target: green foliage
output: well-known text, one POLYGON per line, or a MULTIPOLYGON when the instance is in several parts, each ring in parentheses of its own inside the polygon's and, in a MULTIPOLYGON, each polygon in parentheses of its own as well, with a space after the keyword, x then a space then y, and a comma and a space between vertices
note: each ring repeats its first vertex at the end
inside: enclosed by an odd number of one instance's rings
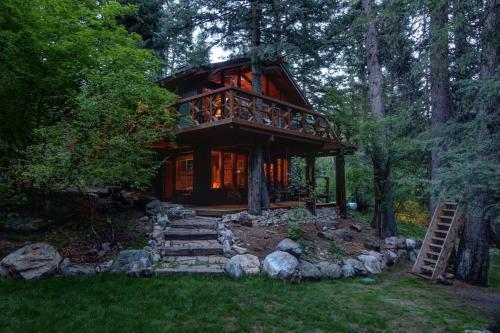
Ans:
POLYGON ((329 247, 328 249, 330 253, 334 258, 339 259, 343 258, 346 254, 345 250, 342 246, 332 242, 329 247))
POLYGON ((150 178, 157 164, 152 147, 158 139, 169 136, 174 120, 164 109, 174 101, 174 96, 156 85, 151 79, 159 68, 159 62, 151 51, 140 49, 140 37, 135 34, 129 34, 123 26, 117 23, 116 17, 133 14, 135 8, 112 1, 101 2, 60 0, 38 1, 7 1, 0 3, 0 47, 2 54, 0 65, 0 99, 2 103, 0 145, 3 166, 11 179, 45 189, 52 189, 70 186, 82 187, 96 185, 128 185, 136 187, 144 186, 150 178))
POLYGON ((289 226, 287 230, 287 237, 293 240, 297 240, 301 237, 300 222, 292 222, 289 226))

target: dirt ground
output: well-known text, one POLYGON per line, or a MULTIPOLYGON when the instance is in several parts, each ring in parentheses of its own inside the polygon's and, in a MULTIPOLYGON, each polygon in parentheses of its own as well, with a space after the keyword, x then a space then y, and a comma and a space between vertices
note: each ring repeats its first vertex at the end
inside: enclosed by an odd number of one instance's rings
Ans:
POLYGON ((100 241, 92 231, 89 221, 84 218, 77 219, 61 224, 52 226, 35 233, 25 234, 0 232, 0 259, 11 252, 29 243, 38 242, 46 242, 56 247, 60 252, 63 257, 68 257, 73 262, 83 262, 92 263, 103 262, 115 257, 120 250, 129 247, 141 247, 145 245, 147 240, 146 233, 151 227, 148 222, 139 221, 144 213, 133 208, 125 208, 118 213, 111 217, 113 230, 108 223, 106 217, 96 217, 93 224, 100 241), (99 255, 100 246, 100 242, 113 242, 113 233, 114 235, 114 244, 111 250, 103 255, 99 255))
MULTIPOLYGON (((373 231, 368 225, 362 225, 362 231, 358 232, 350 228, 351 224, 359 224, 359 222, 351 218, 346 219, 340 219, 336 229, 344 229, 349 231, 352 236, 352 241, 345 241, 339 237, 336 237, 335 241, 325 240, 318 235, 319 229, 315 224, 311 223, 301 224, 300 227, 303 245, 309 248, 309 254, 313 259, 323 260, 336 259, 332 253, 340 249, 342 256, 352 256, 359 255, 365 249, 363 244, 366 238, 374 239, 373 231), (337 249, 332 249, 333 243, 337 249)), ((239 237, 243 246, 248 249, 250 253, 259 257, 262 261, 268 253, 275 251, 276 245, 283 239, 288 237, 288 225, 268 226, 256 226, 250 227, 232 223, 228 224, 238 238, 239 237)))

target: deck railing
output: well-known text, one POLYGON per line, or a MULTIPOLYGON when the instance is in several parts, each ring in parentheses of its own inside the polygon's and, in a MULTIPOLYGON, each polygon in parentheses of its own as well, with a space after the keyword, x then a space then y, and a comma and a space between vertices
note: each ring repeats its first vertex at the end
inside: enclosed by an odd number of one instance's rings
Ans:
POLYGON ((232 118, 236 118, 281 129, 304 133, 331 140, 338 140, 336 133, 322 114, 289 103, 231 86, 210 91, 180 100, 172 107, 181 118, 181 127, 185 128, 232 118))

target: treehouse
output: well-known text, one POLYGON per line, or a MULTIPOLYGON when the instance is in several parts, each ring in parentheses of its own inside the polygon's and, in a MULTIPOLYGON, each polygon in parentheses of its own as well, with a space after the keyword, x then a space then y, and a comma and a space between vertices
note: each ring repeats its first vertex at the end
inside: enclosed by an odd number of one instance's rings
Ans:
POLYGON ((307 163, 307 181, 314 187, 314 160, 316 156, 336 155, 336 171, 337 201, 345 207, 345 187, 343 154, 348 147, 341 142, 335 130, 322 114, 314 111, 282 61, 277 61, 264 66, 261 78, 262 94, 253 92, 251 64, 249 59, 242 58, 184 70, 160 81, 160 85, 181 97, 171 109, 179 118, 179 127, 174 145, 166 143, 158 143, 157 148, 165 161, 154 183, 155 194, 165 200, 201 205, 236 203, 245 204, 252 196, 252 192, 261 190, 249 185, 249 176, 255 167, 262 168, 270 199, 274 202, 294 199, 302 189, 290 189, 290 160, 292 156, 305 156, 307 163), (257 145, 264 148, 258 167, 249 162, 249 156, 257 145))

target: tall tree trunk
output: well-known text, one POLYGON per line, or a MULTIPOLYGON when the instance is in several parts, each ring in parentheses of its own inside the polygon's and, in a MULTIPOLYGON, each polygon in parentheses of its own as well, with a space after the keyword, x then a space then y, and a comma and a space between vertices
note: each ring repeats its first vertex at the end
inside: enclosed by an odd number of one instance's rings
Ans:
MULTIPOLYGON (((252 90, 258 94, 262 94, 262 69, 259 54, 261 42, 261 20, 262 12, 260 0, 251 0, 251 13, 252 17, 251 24, 251 59, 252 81, 252 90)), ((260 182, 260 192, 251 194, 251 190, 249 185, 249 206, 256 206, 256 203, 250 203, 250 200, 258 200, 259 204, 265 209, 269 209, 270 205, 270 200, 267 185, 263 173, 262 161, 264 160, 264 151, 263 144, 257 141, 254 145, 254 154, 259 153, 262 155, 258 158, 261 162, 259 169, 261 171, 253 170, 253 173, 256 178, 251 181, 260 182)), ((257 112, 256 118, 258 122, 262 122, 261 115, 257 112)), ((257 99, 257 109, 259 109, 260 101, 257 99)), ((249 167, 257 167, 257 165, 252 165, 249 167)), ((259 215, 261 212, 261 208, 259 208, 259 215)))
MULTIPOLYGON (((487 216, 488 208, 493 201, 491 192, 485 187, 475 187, 468 196, 467 218, 459 245, 458 256, 457 277, 472 284, 483 285, 488 285, 489 253, 489 240, 490 222, 487 216)), ((499 61, 499 46, 496 42, 497 27, 500 23, 500 7, 495 0, 487 0, 485 8, 486 17, 481 41, 482 47, 482 54, 480 76, 480 80, 489 80, 494 77, 499 61)), ((497 110, 497 102, 494 95, 488 93, 488 87, 481 87, 479 94, 477 118, 480 123, 477 141, 482 142, 487 142, 492 140, 490 132, 495 126, 487 123, 497 110), (481 102, 480 97, 486 99, 481 102)), ((490 157, 484 156, 485 160, 490 157)))
POLYGON ((249 162, 248 185, 248 210, 250 214, 257 215, 261 215, 262 211, 262 193, 261 195, 262 187, 262 166, 263 162, 262 158, 263 154, 262 148, 262 144, 257 144, 252 147, 249 156, 249 162))
MULTIPOLYGON (((431 2, 430 15, 430 83, 431 105, 431 129, 435 138, 438 139, 440 130, 446 122, 450 120, 452 116, 451 109, 451 102, 449 76, 448 43, 448 0, 436 0, 431 2)), ((439 155, 439 143, 434 143, 431 149, 431 184, 432 182, 430 197, 430 215, 432 215, 437 204, 439 189, 434 185, 439 169, 443 162, 439 155)))
MULTIPOLYGON (((392 236, 397 234, 396 223, 394 215, 392 184, 390 174, 390 164, 387 134, 385 128, 376 130, 372 133, 371 146, 368 151, 373 164, 374 172, 374 183, 375 209, 372 224, 377 230, 380 237, 392 236)), ((379 49, 376 28, 376 19, 372 9, 372 0, 363 0, 362 4, 365 15, 368 17, 368 22, 365 37, 365 46, 367 62, 370 107, 373 118, 378 121, 384 119, 384 114, 382 84, 382 74, 379 59, 379 49)))

